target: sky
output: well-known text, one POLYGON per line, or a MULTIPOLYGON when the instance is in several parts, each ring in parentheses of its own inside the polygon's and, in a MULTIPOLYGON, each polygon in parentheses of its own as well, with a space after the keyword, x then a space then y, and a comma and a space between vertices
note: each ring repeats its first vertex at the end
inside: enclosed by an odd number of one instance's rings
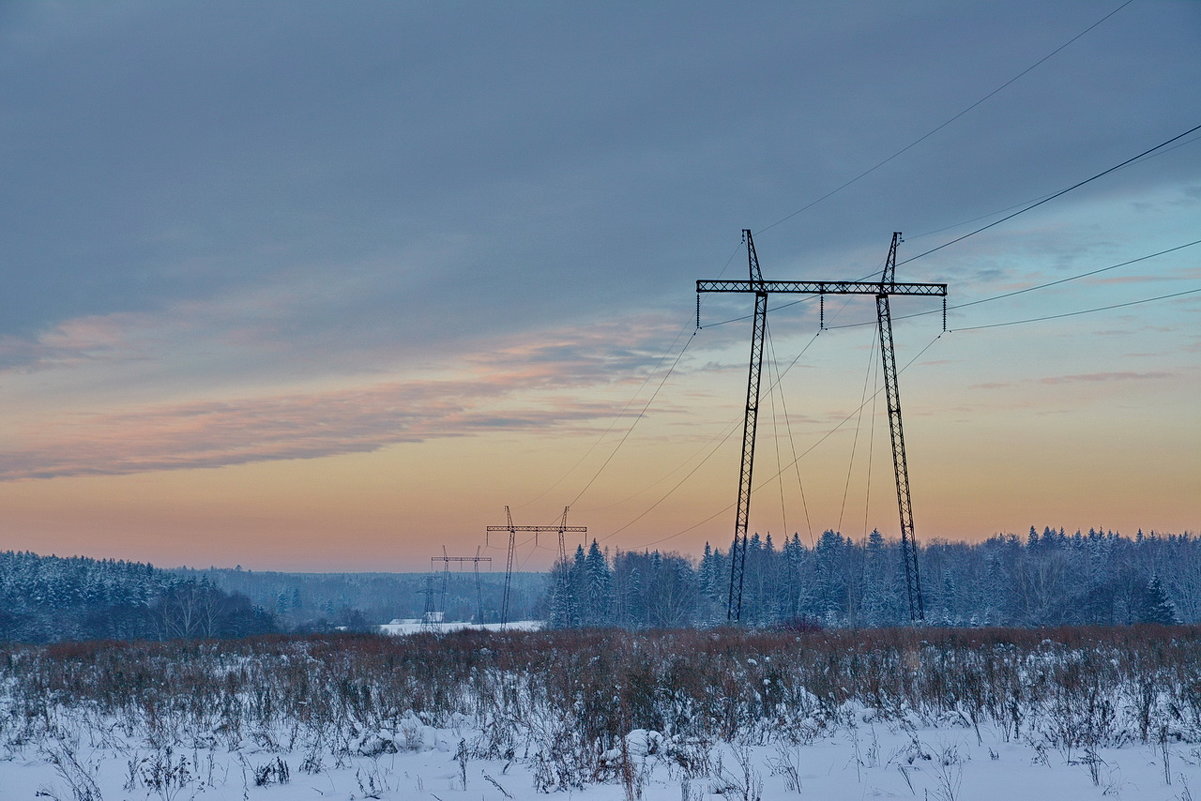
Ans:
MULTIPOLYGON (((1033 527, 1198 533, 1201 520, 1201 131, 1006 221, 1000 219, 1201 126, 1201 4, 1190 0, 825 2, 504 3, 114 2, 0 3, 0 548, 190 565, 292 570, 422 570, 438 554, 505 556, 492 524, 555 524, 563 513, 611 550, 727 548, 733 530, 753 297, 704 295, 697 330, 696 279, 748 276, 741 230, 750 228, 766 279, 857 280, 879 272, 893 231, 903 232, 896 279, 948 284, 947 333, 938 300, 898 297, 891 300, 917 539, 976 541, 1033 527)), ((898 518, 871 298, 826 297, 823 332, 816 298, 772 295, 750 528, 811 543, 825 530, 897 537, 898 518)), ((519 540, 518 568, 545 569, 558 547, 547 537, 519 540)))

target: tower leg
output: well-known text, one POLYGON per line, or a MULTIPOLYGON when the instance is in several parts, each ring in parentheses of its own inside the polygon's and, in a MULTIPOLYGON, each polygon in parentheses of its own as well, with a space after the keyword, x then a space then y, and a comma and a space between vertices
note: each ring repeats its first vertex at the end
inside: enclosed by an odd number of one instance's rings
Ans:
POLYGON ((885 385, 890 435, 898 502, 907 599, 911 622, 918 623, 924 621, 924 606, 920 578, 903 428, 899 395, 898 372, 896 367, 888 290, 895 274, 896 247, 901 236, 894 233, 889 255, 880 292, 876 297, 878 317, 878 325, 885 385))
POLYGON ((765 336, 768 294, 762 287, 762 277, 750 230, 744 230, 748 251, 748 262, 751 283, 757 286, 748 376, 748 384, 736 515, 727 618, 728 622, 738 622, 741 618, 741 612, 752 483, 753 465, 764 341, 765 336))
POLYGON ((484 623, 484 614, 482 584, 479 569, 479 550, 477 546, 477 552, 476 557, 473 561, 473 565, 475 576, 475 582, 477 593, 477 608, 476 619, 477 625, 484 623))
POLYGON ((729 554, 730 562, 730 574, 727 607, 727 622, 733 622, 737 620, 740 613, 740 595, 738 595, 738 602, 736 606, 736 588, 741 585, 739 570, 739 558, 741 539, 736 530, 729 554))
POLYGON ((514 560, 516 532, 511 529, 509 533, 507 555, 505 580, 502 600, 501 617, 500 623, 503 630, 506 627, 508 619, 512 572, 514 560))

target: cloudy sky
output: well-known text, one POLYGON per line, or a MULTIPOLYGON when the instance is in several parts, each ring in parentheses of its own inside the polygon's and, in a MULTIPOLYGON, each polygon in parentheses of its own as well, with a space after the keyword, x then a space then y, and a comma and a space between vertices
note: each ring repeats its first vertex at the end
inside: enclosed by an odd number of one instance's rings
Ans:
MULTIPOLYGON (((880 270, 893 231, 905 232, 897 279, 949 284, 948 334, 935 300, 895 298, 896 335, 918 539, 975 539, 1037 526, 1198 532, 1201 517, 1201 131, 964 241, 922 254, 1201 126, 1201 3, 1186 0, 695 3, 129 2, 0 3, 0 271, 0 547, 179 563, 310 570, 421 569, 436 552, 472 554, 509 504, 518 523, 550 524, 571 504, 571 520, 611 547, 699 551, 707 540, 725 548, 733 527, 751 297, 705 296, 696 332, 695 279, 746 276, 740 229, 751 228, 768 279, 857 279, 880 270), (1006 297, 994 297, 1109 267, 1105 272, 1006 297)), ((898 531, 870 299, 826 298, 826 331, 818 335, 818 303, 774 295, 751 527, 773 533, 898 531)), ((543 567, 553 554, 546 539, 523 546, 522 565, 543 567)))

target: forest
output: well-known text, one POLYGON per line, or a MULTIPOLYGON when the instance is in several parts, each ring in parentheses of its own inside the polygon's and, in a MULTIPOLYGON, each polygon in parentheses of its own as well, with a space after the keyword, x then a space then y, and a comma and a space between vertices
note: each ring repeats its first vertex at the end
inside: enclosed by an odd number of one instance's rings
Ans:
MULTIPOLYGON (((410 619, 421 617, 427 608, 427 592, 431 594, 429 605, 444 612, 447 620, 493 623, 500 621, 504 581, 504 573, 455 569, 428 573, 304 573, 252 570, 238 568, 175 569, 182 576, 209 581, 226 591, 245 595, 255 604, 269 611, 285 630, 309 633, 334 629, 364 631, 395 618, 410 619)), ((547 575, 543 572, 513 572, 508 620, 544 619, 547 575)))
MULTIPOLYGON (((1031 528, 1026 538, 1001 534, 978 544, 933 541, 920 548, 919 562, 927 624, 938 626, 1035 626, 1197 622, 1201 617, 1201 539, 1189 534, 1137 534, 1133 537, 1090 529, 1087 533, 1031 528)), ((882 627, 909 624, 900 544, 874 531, 862 542, 828 530, 809 548, 796 533, 778 547, 771 536, 749 538, 742 592, 742 622, 753 626, 882 627)), ((579 546, 569 563, 556 566, 549 585, 548 624, 552 627, 616 626, 630 628, 663 628, 725 624, 732 568, 727 554, 707 546, 699 562, 671 552, 604 552, 594 540, 587 551, 579 546)))
MULTIPOLYGON (((497 623, 504 574, 467 572, 312 574, 226 569, 161 569, 145 563, 0 552, 0 641, 25 642, 241 637, 276 632, 368 631, 394 618, 417 618, 430 609, 445 613, 445 619, 497 623)), ((1086 533, 1032 528, 1025 538, 1001 534, 979 544, 933 541, 919 548, 926 625, 948 627, 1162 624, 1201 622, 1201 539, 1188 533, 1123 535, 1091 529, 1086 533)), ((699 560, 673 552, 607 551, 594 541, 548 573, 514 573, 508 620, 545 620, 549 628, 608 627, 639 629, 715 626, 726 623, 731 567, 727 552, 706 546, 699 560)), ((795 534, 778 547, 771 535, 750 537, 742 593, 742 624, 762 628, 876 628, 909 624, 899 543, 875 532, 860 542, 828 530, 811 547, 795 534)))
POLYGON ((144 563, 72 557, 42 556, 28 552, 0 551, 0 641, 23 642, 52 642, 72 640, 120 640, 241 637, 278 631, 273 617, 243 596, 221 590, 205 579, 189 578, 144 563))

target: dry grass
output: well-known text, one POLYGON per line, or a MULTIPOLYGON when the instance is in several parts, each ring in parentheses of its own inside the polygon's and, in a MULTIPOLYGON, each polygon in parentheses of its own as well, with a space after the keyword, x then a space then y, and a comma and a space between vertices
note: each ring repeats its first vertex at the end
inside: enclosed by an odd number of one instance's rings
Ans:
POLYGON ((248 640, 156 643, 93 642, 0 648, 0 748, 14 749, 60 735, 69 725, 102 745, 107 732, 139 737, 153 746, 234 747, 248 740, 270 750, 349 755, 370 732, 411 733, 413 721, 474 732, 466 744, 472 756, 531 760, 545 789, 581 786, 610 770, 599 756, 636 728, 666 734, 683 773, 704 762, 713 742, 804 742, 867 717, 909 725, 952 719, 958 726, 991 726, 1008 737, 1068 750, 1166 738, 1201 742, 1201 626, 1116 628, 921 630, 902 629, 775 632, 733 629, 652 631, 586 630, 494 633, 474 631, 398 638, 364 635, 253 638, 248 640))

